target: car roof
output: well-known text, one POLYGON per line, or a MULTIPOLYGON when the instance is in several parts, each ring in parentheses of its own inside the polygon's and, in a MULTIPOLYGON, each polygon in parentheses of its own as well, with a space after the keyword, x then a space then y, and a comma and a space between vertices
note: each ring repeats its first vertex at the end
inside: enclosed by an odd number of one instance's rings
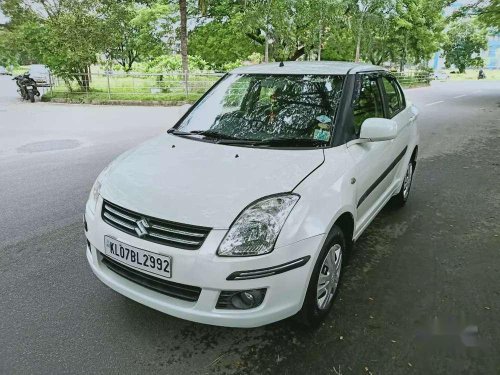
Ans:
POLYGON ((40 64, 32 64, 31 66, 30 64, 30 69, 39 69, 48 70, 48 67, 46 65, 40 64))
POLYGON ((280 74, 287 75, 301 75, 305 74, 320 75, 338 75, 353 74, 365 71, 385 71, 385 69, 381 67, 373 65, 349 62, 323 61, 286 61, 282 63, 277 62, 239 67, 230 72, 234 74, 267 74, 276 75, 280 74))

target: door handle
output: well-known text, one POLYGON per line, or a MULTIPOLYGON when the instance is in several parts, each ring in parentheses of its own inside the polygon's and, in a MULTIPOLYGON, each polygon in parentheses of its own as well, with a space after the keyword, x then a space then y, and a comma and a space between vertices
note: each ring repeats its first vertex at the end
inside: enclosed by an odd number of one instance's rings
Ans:
POLYGON ((415 120, 417 116, 415 115, 411 117, 410 116, 409 122, 411 122, 415 120))

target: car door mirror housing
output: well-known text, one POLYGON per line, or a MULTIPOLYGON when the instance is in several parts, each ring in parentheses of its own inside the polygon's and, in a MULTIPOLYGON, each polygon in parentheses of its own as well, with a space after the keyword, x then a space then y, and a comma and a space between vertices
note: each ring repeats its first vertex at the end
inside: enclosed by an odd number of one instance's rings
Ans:
POLYGON ((396 121, 390 119, 382 118, 367 118, 362 124, 360 134, 360 139, 361 139, 373 142, 390 140, 396 138, 397 134, 397 125, 396 121))

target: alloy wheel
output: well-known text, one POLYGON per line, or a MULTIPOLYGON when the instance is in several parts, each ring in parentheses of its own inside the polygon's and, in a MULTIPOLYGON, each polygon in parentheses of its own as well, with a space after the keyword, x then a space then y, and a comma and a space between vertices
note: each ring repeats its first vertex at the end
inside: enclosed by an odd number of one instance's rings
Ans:
POLYGON ((339 282, 342 263, 342 247, 338 244, 334 244, 329 250, 325 258, 321 267, 317 285, 317 304, 319 309, 324 310, 328 308, 337 288, 339 282))
POLYGON ((403 197, 405 200, 407 199, 409 194, 412 181, 413 171, 413 167, 412 162, 409 162, 407 170, 404 178, 403 185, 403 197))

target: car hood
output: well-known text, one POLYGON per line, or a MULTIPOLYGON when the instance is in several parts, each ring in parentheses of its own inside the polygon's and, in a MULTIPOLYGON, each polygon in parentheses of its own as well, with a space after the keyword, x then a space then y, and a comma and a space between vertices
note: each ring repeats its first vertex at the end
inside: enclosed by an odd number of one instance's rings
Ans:
POLYGON ((242 210, 254 201, 268 195, 292 191, 308 174, 324 162, 324 154, 322 149, 302 150, 269 149, 231 146, 193 140, 167 134, 149 141, 119 157, 101 175, 101 194, 104 199, 130 210, 150 216, 186 224, 203 226, 219 229, 227 229, 242 210))

